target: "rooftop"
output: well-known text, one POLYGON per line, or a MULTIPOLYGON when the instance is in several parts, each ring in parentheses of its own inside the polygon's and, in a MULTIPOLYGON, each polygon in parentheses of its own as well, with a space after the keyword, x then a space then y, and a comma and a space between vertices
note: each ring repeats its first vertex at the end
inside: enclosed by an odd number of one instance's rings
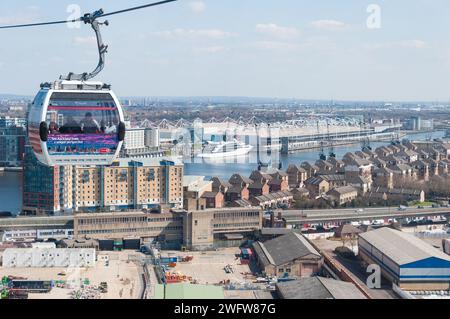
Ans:
POLYGON ((329 193, 333 193, 334 192, 340 194, 340 195, 345 194, 356 192, 357 192, 357 189, 352 186, 345 186, 341 187, 335 188, 329 191, 329 193))
POLYGON ((312 277, 310 278, 304 278, 297 280, 279 283, 276 286, 281 298, 286 299, 367 299, 352 283, 340 281, 332 279, 320 277, 312 277))
POLYGON ((443 260, 450 262, 450 256, 449 256, 415 236, 396 230, 386 227, 360 234, 359 237, 365 240, 384 254, 397 264, 401 266, 418 261, 434 257, 443 260))
POLYGON ((116 166, 123 167, 129 167, 131 162, 140 163, 144 166, 148 166, 153 167, 161 166, 161 162, 168 161, 168 162, 172 162, 177 166, 184 166, 183 161, 176 157, 166 157, 162 158, 119 158, 113 162, 112 168, 116 163, 116 166))
POLYGON ((304 236, 293 232, 292 232, 282 236, 263 243, 259 242, 254 243, 255 250, 265 265, 282 265, 293 260, 313 255, 316 257, 321 257, 320 253, 316 251, 304 236))

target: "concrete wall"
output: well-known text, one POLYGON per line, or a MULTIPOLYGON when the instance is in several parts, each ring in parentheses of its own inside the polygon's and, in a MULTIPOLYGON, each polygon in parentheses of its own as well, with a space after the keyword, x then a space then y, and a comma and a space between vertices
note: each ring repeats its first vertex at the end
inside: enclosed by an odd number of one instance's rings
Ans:
POLYGON ((183 219, 183 228, 184 244, 189 249, 209 249, 214 247, 214 236, 220 234, 242 234, 251 233, 262 228, 262 211, 258 208, 238 208, 209 209, 200 211, 185 212, 183 219))

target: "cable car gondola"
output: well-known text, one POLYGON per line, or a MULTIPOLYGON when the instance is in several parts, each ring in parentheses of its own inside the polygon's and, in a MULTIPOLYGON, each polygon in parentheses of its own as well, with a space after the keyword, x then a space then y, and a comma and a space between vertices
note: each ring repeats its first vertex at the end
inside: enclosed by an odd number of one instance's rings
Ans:
POLYGON ((119 154, 125 134, 124 115, 118 99, 108 86, 100 82, 68 81, 64 80, 51 83, 41 84, 41 89, 37 94, 30 108, 28 119, 28 129, 29 141, 38 160, 42 163, 49 166, 60 165, 110 165, 119 154))
POLYGON ((41 84, 41 88, 30 107, 28 119, 28 134, 30 143, 37 159, 42 163, 48 166, 63 165, 110 165, 118 155, 122 146, 125 135, 124 115, 119 101, 109 86, 100 82, 88 82, 103 70, 107 46, 103 44, 100 32, 100 25, 108 25, 108 21, 100 22, 96 19, 104 14, 101 9, 91 14, 87 14, 82 17, 82 21, 91 25, 96 35, 99 54, 99 62, 96 68, 90 73, 77 74, 71 73, 55 82, 41 84))

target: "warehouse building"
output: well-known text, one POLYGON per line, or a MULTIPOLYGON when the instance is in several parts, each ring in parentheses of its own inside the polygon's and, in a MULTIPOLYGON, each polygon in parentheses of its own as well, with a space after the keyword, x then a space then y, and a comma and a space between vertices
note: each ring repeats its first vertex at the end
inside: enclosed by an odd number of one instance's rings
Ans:
POLYGON ((95 266, 96 256, 95 249, 84 249, 48 248, 12 248, 4 250, 2 258, 2 264, 4 268, 12 268, 17 267, 17 268, 40 267, 91 267, 95 266))
POLYGON ((389 228, 381 228, 381 229, 370 231, 359 235, 358 243, 359 251, 359 255, 367 264, 377 264, 381 267, 382 275, 389 280, 405 290, 448 290, 450 287, 450 257, 439 250, 431 246, 415 236, 389 228))
POLYGON ((263 273, 270 276, 283 277, 292 277, 296 278, 307 277, 314 275, 320 272, 323 264, 323 258, 320 254, 308 241, 303 235, 293 232, 287 234, 265 242, 257 242, 252 245, 257 256, 258 264, 263 273))
POLYGON ((276 294, 282 299, 350 299, 367 299, 358 288, 352 283, 321 277, 312 277, 310 278, 302 278, 302 279, 278 283, 276 285, 276 294))

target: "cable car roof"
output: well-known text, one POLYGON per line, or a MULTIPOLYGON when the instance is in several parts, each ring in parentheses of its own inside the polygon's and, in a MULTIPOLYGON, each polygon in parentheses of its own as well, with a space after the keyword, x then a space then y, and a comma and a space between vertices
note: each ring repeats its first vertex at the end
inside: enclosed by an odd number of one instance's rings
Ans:
POLYGON ((106 90, 110 90, 110 85, 104 83, 99 81, 89 81, 67 80, 61 80, 50 83, 41 83, 41 89, 65 90, 72 90, 76 91, 83 90, 89 91, 106 90))

